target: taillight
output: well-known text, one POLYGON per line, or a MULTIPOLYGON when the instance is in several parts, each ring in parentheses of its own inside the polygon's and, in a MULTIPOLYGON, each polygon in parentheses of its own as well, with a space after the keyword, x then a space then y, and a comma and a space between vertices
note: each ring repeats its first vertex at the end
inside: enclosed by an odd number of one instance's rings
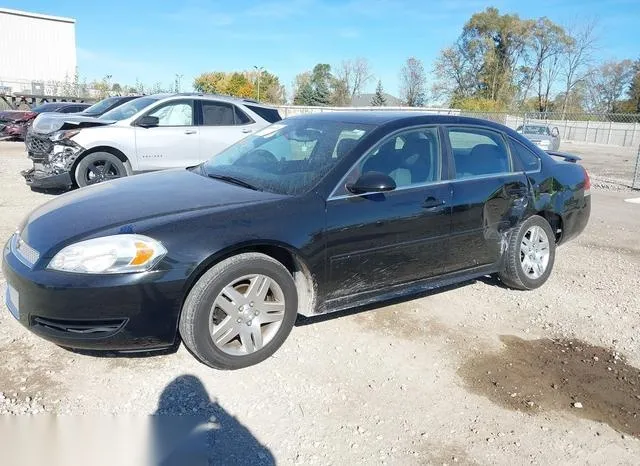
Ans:
POLYGON ((583 167, 584 172, 585 176, 584 185, 584 196, 589 196, 590 194, 590 192, 591 184, 589 175, 586 169, 583 167))

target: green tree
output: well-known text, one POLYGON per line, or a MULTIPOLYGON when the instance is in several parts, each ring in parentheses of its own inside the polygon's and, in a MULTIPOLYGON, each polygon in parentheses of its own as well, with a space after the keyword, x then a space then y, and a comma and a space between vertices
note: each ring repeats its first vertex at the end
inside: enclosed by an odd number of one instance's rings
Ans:
POLYGON ((640 113, 640 59, 635 61, 633 68, 633 75, 628 91, 629 102, 627 106, 627 111, 631 113, 640 113))
POLYGON ((225 92, 227 85, 228 78, 225 72, 208 72, 200 75, 194 79, 193 87, 198 92, 213 94, 221 94, 225 92))
POLYGON ((331 102, 331 94, 330 85, 332 77, 331 72, 331 68, 329 64, 316 64, 311 73, 311 77, 310 81, 314 92, 313 105, 318 106, 328 106, 331 102))
POLYGON ((310 106, 315 105, 315 93, 313 88, 310 82, 304 82, 300 87, 294 97, 294 104, 297 105, 310 106))
POLYGON ((333 77, 331 83, 331 98, 330 96, 331 105, 336 106, 345 107, 350 105, 352 101, 347 84, 343 79, 333 77))
POLYGON ((379 80, 376 88, 375 93, 371 101, 371 105, 374 106, 385 106, 386 104, 386 99, 384 95, 382 84, 380 80, 379 80))

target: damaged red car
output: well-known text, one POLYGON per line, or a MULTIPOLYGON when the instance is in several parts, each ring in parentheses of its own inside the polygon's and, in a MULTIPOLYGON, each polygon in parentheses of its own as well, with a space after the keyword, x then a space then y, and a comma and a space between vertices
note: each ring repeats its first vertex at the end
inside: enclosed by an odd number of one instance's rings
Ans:
POLYGON ((71 102, 55 102, 51 103, 45 103, 37 106, 29 110, 10 110, 0 112, 0 140, 12 139, 17 140, 24 140, 28 129, 35 118, 41 113, 47 112, 62 113, 74 113, 81 112, 89 107, 91 104, 71 102))

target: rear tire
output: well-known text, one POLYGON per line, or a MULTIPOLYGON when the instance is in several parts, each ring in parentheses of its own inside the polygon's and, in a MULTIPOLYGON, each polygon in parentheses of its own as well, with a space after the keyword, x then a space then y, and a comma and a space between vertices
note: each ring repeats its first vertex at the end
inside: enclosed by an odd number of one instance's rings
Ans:
POLYGON ((116 156, 108 152, 94 152, 82 158, 76 167, 74 174, 74 179, 75 183, 78 187, 82 187, 127 176, 128 174, 125 164, 116 156))
POLYGON ((546 282, 552 271, 555 259, 555 236, 549 223, 542 217, 535 215, 526 220, 511 232, 507 249, 505 253, 505 268, 499 275, 502 282, 512 288, 522 290, 530 290, 540 287, 546 282))
POLYGON ((187 348, 202 362, 213 368, 230 370, 242 368, 256 364, 271 356, 285 341, 292 329, 297 315, 297 291, 291 274, 281 263, 266 255, 259 253, 244 253, 229 258, 213 266, 193 286, 184 303, 179 323, 180 335, 187 348))

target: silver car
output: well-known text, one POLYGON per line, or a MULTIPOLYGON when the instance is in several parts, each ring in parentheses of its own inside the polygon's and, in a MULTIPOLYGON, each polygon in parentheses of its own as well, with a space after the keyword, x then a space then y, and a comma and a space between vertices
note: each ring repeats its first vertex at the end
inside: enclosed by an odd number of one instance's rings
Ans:
POLYGON ((559 149, 560 139, 558 128, 556 127, 551 128, 547 125, 531 124, 526 124, 524 125, 520 125, 516 130, 517 132, 522 134, 532 142, 538 146, 543 150, 548 151, 556 151, 559 149))

